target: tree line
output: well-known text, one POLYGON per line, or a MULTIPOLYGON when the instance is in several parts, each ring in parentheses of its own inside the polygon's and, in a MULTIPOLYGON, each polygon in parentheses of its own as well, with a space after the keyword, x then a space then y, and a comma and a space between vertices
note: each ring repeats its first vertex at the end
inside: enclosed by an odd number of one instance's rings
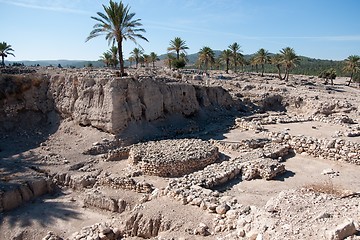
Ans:
MULTIPOLYGON (((148 40, 143 34, 147 32, 142 27, 141 19, 135 18, 135 13, 130 12, 130 7, 121 1, 117 2, 110 0, 109 5, 102 5, 104 12, 97 12, 97 16, 90 17, 96 21, 95 25, 86 40, 87 41, 99 36, 104 35, 111 48, 103 54, 100 58, 107 67, 115 67, 119 64, 121 77, 125 75, 124 59, 122 50, 123 46, 123 41, 130 40, 134 42, 138 47, 134 48, 128 60, 131 68, 133 62, 137 68, 139 64, 148 66, 151 62, 153 67, 160 57, 154 52, 145 55, 143 48, 137 43, 137 39, 148 40)), ((275 67, 279 79, 287 81, 291 72, 299 65, 301 58, 296 54, 294 49, 290 47, 286 47, 280 50, 279 53, 271 55, 266 49, 261 48, 249 59, 244 58, 239 44, 236 42, 229 45, 227 49, 223 50, 220 56, 216 59, 214 50, 207 46, 202 47, 199 51, 197 60, 194 66, 204 70, 225 68, 225 72, 228 73, 230 69, 235 72, 239 72, 239 66, 243 72, 245 67, 250 66, 258 72, 260 67, 262 77, 269 66, 275 67)), ((186 52, 189 48, 184 40, 179 37, 175 37, 169 44, 167 57, 164 62, 171 68, 181 68, 185 67, 188 61, 186 52)), ((348 84, 352 81, 360 81, 360 57, 357 55, 351 55, 344 61, 344 65, 341 70, 349 74, 350 78, 348 84)), ((0 44, 0 55, 2 58, 2 66, 4 66, 4 58, 10 55, 14 56, 12 46, 4 42, 0 44)), ((321 72, 319 76, 325 79, 326 84, 329 79, 332 81, 336 76, 337 69, 332 67, 321 72)))

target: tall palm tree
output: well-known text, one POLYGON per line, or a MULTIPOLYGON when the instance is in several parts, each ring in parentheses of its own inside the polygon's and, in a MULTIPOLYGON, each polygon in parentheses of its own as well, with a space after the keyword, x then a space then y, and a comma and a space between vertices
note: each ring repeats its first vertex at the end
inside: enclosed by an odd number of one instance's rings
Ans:
POLYGON ((360 66, 359 68, 360 62, 360 56, 356 55, 352 55, 345 59, 345 65, 343 69, 346 72, 350 72, 350 78, 348 82, 347 86, 349 86, 353 78, 354 74, 360 72, 360 66))
POLYGON ((186 46, 186 41, 181 39, 180 37, 175 37, 175 39, 170 41, 170 45, 167 50, 170 52, 176 52, 176 59, 179 60, 180 56, 180 52, 182 52, 186 53, 186 50, 189 49, 187 45, 186 46))
POLYGON ((300 59, 296 54, 293 48, 287 47, 285 48, 284 48, 280 51, 282 58, 282 62, 285 67, 285 74, 284 78, 287 82, 289 78, 289 73, 292 68, 296 67, 299 63, 300 59))
POLYGON ((276 54, 272 56, 271 59, 271 64, 275 65, 278 71, 278 77, 281 81, 282 79, 281 72, 281 68, 280 68, 282 64, 282 56, 280 54, 276 54))
POLYGON ((254 59, 255 63, 260 64, 262 67, 262 71, 261 76, 264 76, 264 65, 270 62, 270 55, 268 51, 263 48, 260 48, 255 55, 254 59))
POLYGON ((105 37, 109 44, 109 46, 111 42, 114 45, 116 41, 117 43, 119 57, 120 67, 121 76, 125 74, 124 69, 124 62, 122 50, 123 40, 131 40, 137 45, 136 38, 139 38, 148 41, 141 33, 147 32, 142 28, 138 28, 142 26, 141 22, 140 24, 141 19, 133 19, 136 13, 130 13, 130 8, 127 4, 126 7, 121 1, 118 3, 110 0, 109 6, 102 5, 105 13, 97 12, 98 17, 90 17, 98 22, 93 26, 93 29, 90 33, 86 40, 87 41, 98 36, 102 35, 106 35, 105 37))
POLYGON ((234 42, 234 43, 228 46, 228 48, 232 51, 232 55, 234 67, 234 71, 237 72, 237 65, 239 61, 239 56, 242 56, 240 48, 241 48, 239 44, 236 42, 234 42))
POLYGON ((205 46, 206 47, 201 48, 199 52, 197 53, 199 54, 198 57, 200 62, 203 63, 204 63, 205 69, 205 71, 207 71, 209 63, 214 63, 215 61, 215 54, 213 50, 209 47, 205 46))
POLYGON ((231 60, 232 52, 230 49, 227 49, 223 51, 220 57, 221 57, 222 61, 224 61, 226 65, 226 73, 228 73, 230 60, 231 60))
POLYGON ((154 69, 155 67, 155 62, 160 60, 158 56, 155 52, 151 52, 150 54, 150 58, 153 66, 154 69))
POLYGON ((12 45, 8 45, 6 42, 2 42, 1 44, 0 42, 0 55, 2 59, 1 65, 4 66, 5 66, 5 62, 4 61, 5 57, 7 57, 9 55, 14 56, 15 58, 15 56, 12 52, 14 51, 11 46, 12 45))
POLYGON ((140 58, 141 58, 143 54, 143 50, 139 48, 134 48, 132 52, 130 53, 133 58, 135 59, 136 67, 137 69, 138 67, 138 63, 140 62, 140 58))
POLYGON ((100 60, 107 66, 105 67, 109 67, 111 65, 112 59, 112 54, 108 51, 106 52, 104 52, 103 55, 100 56, 100 60))

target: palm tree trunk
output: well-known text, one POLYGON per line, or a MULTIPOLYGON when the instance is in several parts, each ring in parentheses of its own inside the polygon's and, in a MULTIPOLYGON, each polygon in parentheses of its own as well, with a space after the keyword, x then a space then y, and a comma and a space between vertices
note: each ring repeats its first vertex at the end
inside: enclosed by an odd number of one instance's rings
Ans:
POLYGON ((261 75, 263 78, 264 74, 264 64, 262 64, 262 73, 261 75))
POLYGON ((286 77, 286 81, 288 81, 289 77, 289 69, 287 69, 286 77))
POLYGON ((5 66, 4 59, 4 55, 1 55, 2 59, 2 64, 0 64, 4 67, 5 66))
POLYGON ((125 75, 124 68, 124 63, 122 49, 122 40, 121 38, 118 42, 118 50, 119 56, 120 70, 121 76, 124 76, 125 75))
POLYGON ((281 72, 280 65, 277 65, 278 75, 280 80, 282 80, 281 72))
POLYGON ((227 58, 226 63, 226 73, 228 73, 229 67, 229 60, 227 58))
POLYGON ((351 80, 352 82, 353 73, 354 72, 352 72, 349 80, 347 86, 350 86, 351 80))

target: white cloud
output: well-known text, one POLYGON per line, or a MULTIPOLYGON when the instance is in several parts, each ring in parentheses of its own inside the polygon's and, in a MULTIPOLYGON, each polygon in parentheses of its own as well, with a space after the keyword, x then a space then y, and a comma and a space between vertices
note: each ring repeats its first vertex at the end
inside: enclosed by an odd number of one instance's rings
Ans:
POLYGON ((92 13, 87 11, 86 11, 76 8, 74 3, 76 3, 79 1, 63 1, 39 0, 0 0, 0 2, 20 7, 27 8, 37 9, 49 11, 63 12, 67 13, 82 14, 87 15, 92 13))

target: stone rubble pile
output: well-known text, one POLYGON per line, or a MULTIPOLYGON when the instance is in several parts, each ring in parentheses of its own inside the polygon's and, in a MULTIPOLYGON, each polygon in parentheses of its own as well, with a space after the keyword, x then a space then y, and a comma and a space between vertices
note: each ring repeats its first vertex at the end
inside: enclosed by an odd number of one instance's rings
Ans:
POLYGON ((219 193, 210 189, 223 185, 236 178, 241 178, 244 180, 250 180, 256 178, 272 179, 285 171, 284 165, 275 160, 267 158, 263 158, 264 153, 260 148, 254 151, 256 152, 244 153, 241 157, 218 163, 212 164, 199 171, 187 175, 180 178, 176 178, 169 181, 168 187, 164 190, 164 194, 177 200, 183 203, 197 206, 204 210, 208 210, 209 212, 226 213, 231 208, 228 204, 226 208, 219 200, 219 193))
POLYGON ((80 231, 73 234, 67 239, 72 240, 78 240, 82 239, 91 240, 118 240, 123 239, 122 233, 121 232, 119 228, 115 227, 114 228, 115 223, 113 222, 104 222, 100 223, 97 223, 93 225, 82 228, 80 231))
POLYGON ((179 139, 175 140, 150 141, 150 142, 136 144, 131 147, 129 154, 129 161, 146 175, 154 175, 164 177, 176 177, 185 175, 203 168, 210 164, 214 163, 218 158, 219 155, 218 148, 214 146, 209 142, 198 139, 179 139))
POLYGON ((214 220, 214 232, 229 232, 226 236, 217 238, 221 240, 232 239, 318 239, 328 239, 330 240, 351 238, 349 239, 360 239, 356 234, 359 233, 359 208, 357 198, 342 199, 331 195, 314 192, 304 188, 297 190, 288 190, 280 192, 277 196, 270 199, 265 206, 260 208, 253 206, 242 206, 238 203, 234 204, 239 207, 229 210, 223 215, 218 215, 214 220))

